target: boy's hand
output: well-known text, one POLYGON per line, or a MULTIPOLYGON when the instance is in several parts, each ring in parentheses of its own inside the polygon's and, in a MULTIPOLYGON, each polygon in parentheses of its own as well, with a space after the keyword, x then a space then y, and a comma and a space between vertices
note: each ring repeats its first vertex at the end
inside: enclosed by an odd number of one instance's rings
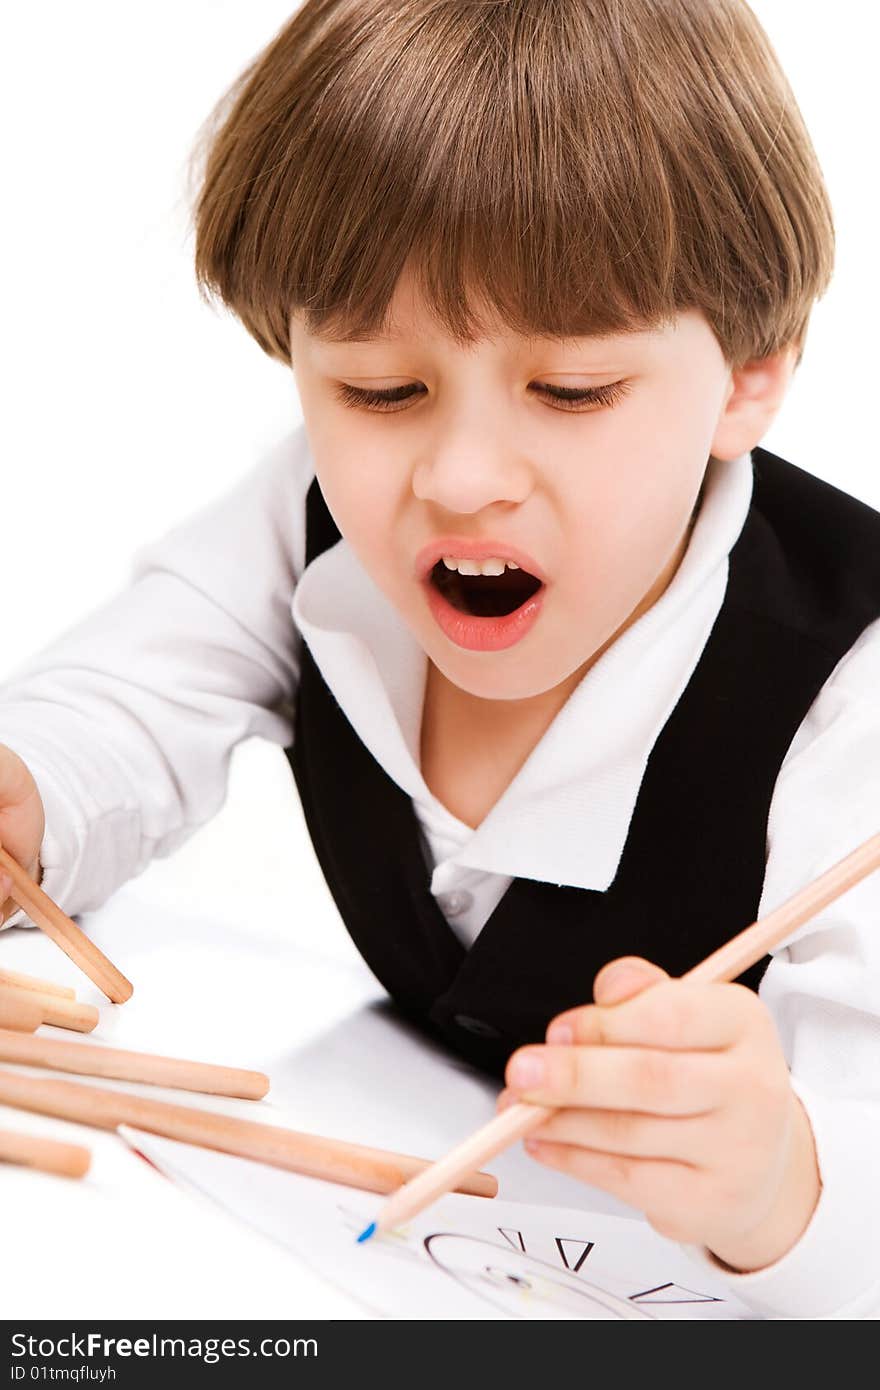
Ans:
MULTIPOLYGON (((0 744, 0 845, 20 864, 26 868, 31 878, 39 884, 41 876, 39 853, 45 829, 45 818, 42 800, 33 777, 24 761, 7 746, 0 744)), ((12 884, 8 874, 0 870, 0 925, 16 910, 17 905, 10 895, 12 884)))
POLYGON ((595 980, 595 1004, 560 1013, 547 1028, 547 1045, 521 1047, 509 1060, 499 1110, 518 1100, 560 1108, 523 1142, 537 1160, 606 1191, 642 1211, 656 1231, 679 1242, 704 1245, 734 1270, 755 1270, 780 1258, 799 1239, 815 1208, 821 1185, 809 1121, 790 1084, 788 1069, 770 1014, 752 990, 730 983, 698 985, 668 978, 660 968, 638 958, 624 958, 605 966, 595 980), (523 1063, 540 1069, 531 1077, 523 1063))

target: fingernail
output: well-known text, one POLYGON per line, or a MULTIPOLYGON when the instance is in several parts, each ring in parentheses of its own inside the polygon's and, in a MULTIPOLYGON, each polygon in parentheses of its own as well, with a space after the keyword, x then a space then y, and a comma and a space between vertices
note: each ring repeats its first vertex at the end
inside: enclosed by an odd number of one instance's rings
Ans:
POLYGON ((567 1045, 573 1042, 573 1030, 570 1024, 563 1022, 554 1022, 548 1029, 546 1037, 547 1042, 553 1044, 567 1045))
POLYGON ((513 1084, 524 1089, 538 1087, 543 1081, 545 1068, 542 1060, 536 1054, 526 1054, 515 1059, 511 1068, 511 1079, 513 1084))

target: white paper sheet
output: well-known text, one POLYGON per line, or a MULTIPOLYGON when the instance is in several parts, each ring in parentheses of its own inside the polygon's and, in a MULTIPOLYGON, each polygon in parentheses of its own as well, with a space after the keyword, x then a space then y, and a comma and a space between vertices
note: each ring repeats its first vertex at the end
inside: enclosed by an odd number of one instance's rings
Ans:
POLYGON ((379 1316, 401 1319, 503 1320, 507 1319, 586 1320, 753 1319, 756 1315, 732 1297, 677 1246, 656 1234, 644 1221, 574 1209, 449 1194, 399 1231, 358 1244, 356 1237, 377 1214, 382 1197, 121 1127, 123 1137, 172 1179, 206 1197, 288 1249, 315 1272, 379 1316))

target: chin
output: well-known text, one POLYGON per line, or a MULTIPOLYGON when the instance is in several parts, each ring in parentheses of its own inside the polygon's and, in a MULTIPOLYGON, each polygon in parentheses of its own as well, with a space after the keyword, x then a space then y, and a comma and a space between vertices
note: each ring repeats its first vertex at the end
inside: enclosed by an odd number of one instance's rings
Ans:
POLYGON ((461 653, 461 660, 451 659, 438 660, 428 652, 429 656, 443 676, 464 693, 486 700, 497 701, 525 701, 543 696, 561 684, 569 673, 562 669, 556 671, 544 669, 534 658, 509 648, 509 654, 505 652, 485 653, 461 653))

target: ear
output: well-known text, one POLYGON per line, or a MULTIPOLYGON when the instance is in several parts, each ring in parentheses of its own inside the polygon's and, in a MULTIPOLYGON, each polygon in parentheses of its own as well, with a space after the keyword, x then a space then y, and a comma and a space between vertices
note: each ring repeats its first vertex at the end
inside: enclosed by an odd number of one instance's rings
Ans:
POLYGON ((733 460, 756 446, 771 424, 781 405, 799 358, 800 346, 795 343, 769 356, 749 360, 740 367, 732 369, 726 399, 718 420, 710 453, 721 460, 733 460))

